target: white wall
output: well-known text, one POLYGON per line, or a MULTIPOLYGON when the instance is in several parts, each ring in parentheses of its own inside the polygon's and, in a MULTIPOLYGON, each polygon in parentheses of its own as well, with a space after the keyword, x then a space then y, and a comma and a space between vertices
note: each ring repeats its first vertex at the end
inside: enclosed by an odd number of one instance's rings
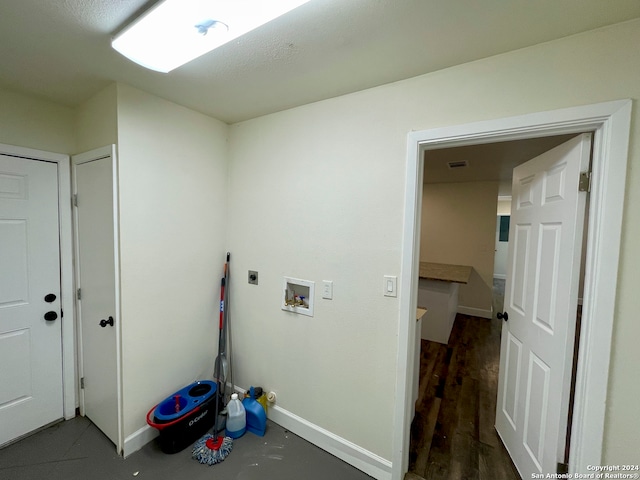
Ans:
MULTIPOLYGON (((233 245, 237 275, 243 278, 248 268, 260 271, 260 286, 237 282, 232 300, 238 383, 245 386, 257 383, 278 392, 280 406, 387 459, 391 458, 392 414, 394 391, 398 321, 398 301, 381 295, 382 275, 399 274, 407 132, 617 99, 640 97, 640 60, 636 47, 640 42, 640 21, 634 21, 372 89, 244 122, 232 127, 229 202, 229 245, 233 245), (279 310, 283 274, 313 280, 334 279, 334 300, 322 300, 317 293, 315 318, 299 317, 279 310)), ((640 169, 629 169, 618 296, 605 437, 605 464, 624 464, 637 457, 640 429, 637 400, 640 396, 640 383, 627 381, 638 374, 640 325, 635 319, 640 308, 639 281, 635 273, 639 249, 636 239, 640 236, 640 169)), ((640 154, 640 115, 634 111, 630 158, 637 159, 640 154)))
POLYGON ((83 103, 75 109, 75 119, 76 149, 74 153, 83 153, 101 147, 113 144, 117 144, 118 139, 117 108, 117 85, 113 83, 83 103))
POLYGON ((13 145, 53 152, 69 154, 75 151, 74 122, 74 109, 41 99, 32 97, 6 90, 0 89, 0 143, 13 145))
POLYGON ((495 243, 495 228, 497 197, 499 182, 468 182, 466 183, 451 183, 425 184, 423 190, 420 256, 420 261, 460 265, 468 265, 473 267, 468 284, 460 285, 458 306, 461 312, 491 318, 492 292, 495 243))
POLYGON ((499 196, 497 204, 497 216, 504 215, 510 216, 511 212, 511 197, 499 196))
POLYGON ((145 414, 151 407, 176 390, 196 379, 212 378, 214 358, 217 353, 217 322, 219 306, 219 286, 226 249, 228 127, 219 121, 124 85, 117 84, 117 101, 120 206, 124 436, 128 436, 145 425, 145 414))
POLYGON ((237 383, 245 388, 254 383, 277 392, 279 406, 298 416, 383 457, 389 459, 398 309, 398 299, 382 296, 384 274, 399 276, 400 241, 402 222, 403 158, 396 154, 404 149, 403 133, 390 136, 385 99, 372 111, 364 99, 370 95, 351 95, 232 126, 229 196, 229 245, 233 247, 235 279, 231 302, 237 383), (280 310, 283 275, 316 281, 315 314, 312 318, 280 310), (333 300, 321 300, 321 280, 333 280, 333 300), (259 286, 246 284, 247 269, 259 270, 259 286))

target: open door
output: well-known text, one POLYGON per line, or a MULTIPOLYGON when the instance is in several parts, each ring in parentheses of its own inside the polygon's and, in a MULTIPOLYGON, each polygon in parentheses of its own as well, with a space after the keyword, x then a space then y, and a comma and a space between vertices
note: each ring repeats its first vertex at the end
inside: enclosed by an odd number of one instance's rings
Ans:
POLYGON ((502 337, 496 419, 496 428, 522 478, 530 478, 533 473, 556 473, 558 463, 564 463, 566 433, 569 404, 583 229, 587 193, 580 186, 580 174, 590 167, 591 134, 582 134, 516 168, 513 175, 512 210, 502 337))

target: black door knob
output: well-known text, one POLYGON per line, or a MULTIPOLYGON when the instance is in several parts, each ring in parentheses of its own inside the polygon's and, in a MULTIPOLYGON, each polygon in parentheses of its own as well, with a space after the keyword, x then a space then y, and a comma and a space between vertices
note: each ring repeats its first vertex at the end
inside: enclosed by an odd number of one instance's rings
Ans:
POLYGON ((102 319, 99 323, 99 325, 103 328, 107 326, 108 325, 113 326, 114 324, 114 320, 112 316, 111 316, 107 319, 109 320, 102 319))
POLYGON ((503 312, 498 312, 497 314, 497 318, 501 320, 508 321, 508 319, 509 317, 507 312, 505 310, 504 314, 503 312))
POLYGON ((55 321, 58 317, 57 312, 53 311, 49 311, 44 314, 44 319, 47 321, 55 321))
POLYGON ((45 295, 44 300, 45 302, 50 303, 54 302, 56 299, 57 298, 55 294, 52 293, 45 295))

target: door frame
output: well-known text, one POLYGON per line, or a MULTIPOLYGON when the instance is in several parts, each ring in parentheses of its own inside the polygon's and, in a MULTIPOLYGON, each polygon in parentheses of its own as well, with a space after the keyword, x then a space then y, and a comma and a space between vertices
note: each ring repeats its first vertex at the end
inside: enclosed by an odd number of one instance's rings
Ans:
POLYGON ((57 164, 60 255, 61 309, 63 313, 61 319, 63 409, 63 417, 67 420, 75 417, 77 402, 75 342, 75 316, 73 254, 71 208, 70 157, 67 155, 0 143, 0 154, 26 159, 44 161, 57 164))
POLYGON ((392 480, 401 480, 408 468, 409 442, 413 396, 411 392, 414 371, 415 339, 415 314, 417 302, 424 154, 427 150, 574 133, 594 132, 589 217, 588 221, 582 325, 577 372, 569 466, 569 471, 587 473, 587 465, 601 464, 607 391, 601 387, 608 383, 618 273, 632 106, 632 100, 614 101, 413 132, 408 133, 401 269, 400 307, 398 333, 398 353, 396 377, 392 457, 392 480))
MULTIPOLYGON (((113 231, 114 237, 115 300, 114 323, 116 342, 116 368, 117 398, 117 432, 116 451, 125 457, 124 446, 122 379, 121 304, 120 275, 120 250, 119 217, 118 168, 116 146, 112 144, 79 154, 71 156, 72 170, 72 192, 76 193, 76 178, 75 169, 77 165, 111 157, 112 167, 113 207, 114 217, 113 231)), ((78 378, 83 376, 82 322, 78 313, 76 322, 77 340, 77 350, 78 378)), ((79 247, 77 238, 77 208, 73 213, 74 256, 79 259, 79 247)), ((85 416, 84 392, 79 388, 79 407, 81 415, 85 416)), ((76 278, 80 278, 79 270, 80 266, 76 261, 75 272, 76 278)))

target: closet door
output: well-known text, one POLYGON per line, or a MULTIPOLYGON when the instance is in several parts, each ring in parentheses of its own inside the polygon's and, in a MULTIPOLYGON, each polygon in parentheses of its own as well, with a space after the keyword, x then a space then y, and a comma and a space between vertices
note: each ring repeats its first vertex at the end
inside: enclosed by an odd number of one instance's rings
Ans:
POLYGON ((116 164, 113 148, 109 147, 73 157, 76 252, 77 298, 80 337, 81 379, 81 413, 92 421, 116 445, 117 451, 122 452, 121 425, 119 410, 120 385, 119 376, 119 347, 120 339, 117 211, 116 164))

